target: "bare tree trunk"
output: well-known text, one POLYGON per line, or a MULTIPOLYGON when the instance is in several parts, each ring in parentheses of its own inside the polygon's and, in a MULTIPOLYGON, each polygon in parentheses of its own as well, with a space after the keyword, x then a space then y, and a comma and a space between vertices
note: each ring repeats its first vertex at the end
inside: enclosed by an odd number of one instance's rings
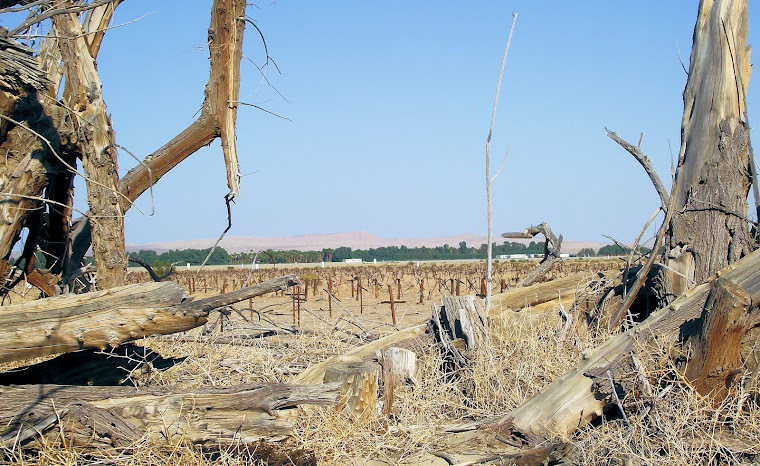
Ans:
POLYGON ((746 215, 748 210, 747 195, 752 182, 748 151, 749 133, 746 121, 745 96, 751 73, 750 50, 746 43, 748 27, 747 0, 701 0, 693 40, 688 81, 684 93, 684 114, 682 124, 682 139, 677 174, 679 189, 675 194, 675 208, 666 241, 666 247, 669 255, 668 266, 677 272, 670 275, 673 294, 678 295, 695 283, 702 283, 718 271, 757 248, 751 236, 746 215))
POLYGON ((54 16, 53 23, 59 35, 58 41, 65 69, 67 105, 78 114, 78 131, 83 158, 83 166, 87 181, 88 202, 91 214, 93 254, 95 259, 99 287, 105 289, 124 284, 127 264, 124 235, 124 218, 118 187, 118 168, 115 138, 102 96, 100 80, 80 23, 73 12, 54 16))

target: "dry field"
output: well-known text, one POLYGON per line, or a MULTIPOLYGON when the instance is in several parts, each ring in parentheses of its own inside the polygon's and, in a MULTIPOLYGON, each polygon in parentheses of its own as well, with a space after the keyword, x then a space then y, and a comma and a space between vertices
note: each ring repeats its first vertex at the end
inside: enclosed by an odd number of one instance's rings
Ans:
MULTIPOLYGON (((277 443, 256 445, 214 445, 201 448, 178 444, 157 445, 144 442, 127 449, 91 451, 79 450, 65 443, 65 430, 49 435, 39 450, 21 452, 14 448, 6 449, 6 461, 23 464, 298 464, 510 464, 507 455, 516 449, 483 432, 445 433, 445 428, 506 414, 576 364, 582 352, 603 342, 610 335, 586 325, 581 307, 572 307, 573 298, 593 302, 599 290, 591 282, 573 297, 562 297, 566 308, 577 315, 569 332, 563 332, 556 301, 519 312, 496 308, 490 316, 491 341, 470 367, 453 377, 442 372, 443 360, 432 339, 423 336, 405 345, 419 356, 421 375, 418 386, 396 385, 392 405, 366 422, 355 422, 333 408, 306 406, 298 408, 298 419, 293 435, 277 443)), ((184 334, 147 338, 137 343, 165 357, 187 357, 183 362, 165 370, 145 370, 127 375, 138 386, 159 386, 179 389, 247 383, 290 382, 307 367, 361 345, 372 338, 427 321, 444 293, 480 294, 485 262, 403 263, 299 267, 263 266, 257 270, 224 268, 199 272, 182 270, 172 277, 194 297, 210 296, 292 272, 301 276, 303 286, 239 303, 222 314, 214 314, 207 325, 184 334), (391 296, 396 320, 394 326, 391 308, 391 296), (335 297, 330 305, 328 287, 335 297)), ((566 461, 577 464, 750 464, 760 451, 746 451, 746 445, 760 445, 760 425, 756 391, 739 391, 717 406, 697 396, 673 366, 671 348, 662 348, 661 354, 640 355, 645 378, 657 401, 641 406, 629 405, 627 421, 616 416, 563 441, 568 442, 566 461)), ((621 267, 620 260, 564 261, 545 279, 554 279, 581 271, 598 271, 621 267)), ((494 269, 494 290, 515 284, 536 263, 500 261, 494 269)), ((146 272, 130 271, 130 281, 148 281, 146 272)))

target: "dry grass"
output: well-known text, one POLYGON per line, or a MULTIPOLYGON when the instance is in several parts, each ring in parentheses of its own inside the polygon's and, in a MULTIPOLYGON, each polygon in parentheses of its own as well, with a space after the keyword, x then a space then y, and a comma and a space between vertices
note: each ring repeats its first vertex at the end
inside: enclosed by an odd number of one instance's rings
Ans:
POLYGON ((658 353, 639 353, 642 368, 619 381, 637 387, 627 399, 622 400, 628 423, 618 418, 603 422, 598 426, 589 426, 572 439, 575 462, 581 464, 640 464, 645 465, 744 464, 756 464, 760 459, 760 396, 756 388, 745 389, 742 382, 737 383, 726 399, 720 401, 698 395, 692 385, 684 379, 673 361, 674 348, 666 348, 658 353))
MULTIPOLYGON (((186 465, 217 464, 226 465, 263 464, 275 454, 287 464, 364 464, 370 461, 391 464, 425 464, 434 458, 429 452, 451 448, 442 428, 505 414, 532 396, 576 364, 582 352, 601 343, 608 335, 586 325, 581 310, 568 310, 575 315, 573 326, 565 333, 557 309, 543 311, 526 309, 521 312, 500 312, 491 317, 491 342, 470 365, 453 376, 442 371, 443 360, 434 344, 422 338, 415 348, 422 373, 419 386, 397 385, 390 417, 378 414, 365 424, 355 423, 334 409, 307 406, 299 408, 300 415, 291 438, 272 446, 220 446, 205 449, 182 445, 151 445, 144 441, 127 449, 79 450, 61 445, 60 435, 50 434, 38 451, 6 450, 4 458, 8 463, 36 465, 68 464, 186 465)), ((655 354, 640 352, 641 370, 622 376, 627 384, 635 388, 623 402, 631 426, 618 419, 608 419, 567 439, 573 446, 573 464, 745 464, 753 462, 753 454, 760 454, 760 396, 756 390, 738 390, 719 405, 697 395, 675 367, 673 348, 665 347, 655 354)), ((353 335, 358 329, 336 317, 326 326, 325 302, 302 314, 304 332, 253 339, 259 321, 249 322, 234 314, 222 332, 219 324, 210 335, 202 336, 200 329, 177 336, 149 338, 138 342, 166 357, 188 357, 184 362, 164 371, 146 371, 131 376, 138 385, 185 388, 253 383, 288 382, 305 368, 361 344, 353 335)), ((366 308, 360 319, 377 324, 372 328, 390 331, 373 312, 386 319, 387 305, 366 308)), ((289 297, 267 314, 282 327, 290 326, 289 297)), ((580 295, 590 303, 601 290, 593 287, 580 295)))

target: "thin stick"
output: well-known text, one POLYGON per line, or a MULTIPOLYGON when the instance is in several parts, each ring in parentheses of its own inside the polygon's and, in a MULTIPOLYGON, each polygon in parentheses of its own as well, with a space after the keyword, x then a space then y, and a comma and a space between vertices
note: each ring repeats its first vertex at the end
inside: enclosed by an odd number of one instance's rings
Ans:
POLYGON ((631 426, 624 409, 622 404, 617 393, 615 386, 614 381, 609 370, 607 370, 608 377, 611 387, 612 393, 615 399, 617 405, 627 426, 630 428, 631 426))
MULTIPOLYGON (((487 316, 490 309, 492 290, 492 242, 493 232, 492 215, 491 192, 491 185, 493 181, 490 174, 490 144, 492 136, 501 85, 505 66, 518 14, 514 13, 509 35, 503 58, 499 75, 488 135, 486 142, 486 163, 485 172, 487 203, 487 250, 486 295, 485 312, 487 316)), ((501 166, 494 178, 500 173, 510 149, 508 149, 501 166)))
POLYGON ((351 312, 347 310, 333 294, 328 292, 329 297, 335 301, 343 312, 352 319, 353 323, 367 334, 374 339, 377 339, 377 336, 375 335, 356 318, 351 312))
MULTIPOLYGON (((659 231, 651 254, 645 265, 639 271, 635 282, 626 298, 611 319, 609 328, 610 330, 617 326, 620 320, 628 310, 632 304, 638 292, 642 287, 657 256, 657 252, 662 244, 665 233, 667 230, 673 213, 676 195, 670 196, 670 202, 666 212, 666 216, 659 231)), ((677 178, 671 190, 674 193, 678 192, 679 179, 677 178)))

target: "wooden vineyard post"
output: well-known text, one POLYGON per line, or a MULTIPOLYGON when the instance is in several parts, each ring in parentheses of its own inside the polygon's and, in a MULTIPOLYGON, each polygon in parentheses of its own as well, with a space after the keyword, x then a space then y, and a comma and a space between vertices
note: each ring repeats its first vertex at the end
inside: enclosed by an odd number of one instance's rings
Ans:
POLYGON ((208 294, 208 290, 207 283, 208 282, 207 277, 204 277, 203 281, 204 283, 204 294, 208 294))
POLYGON ((483 297, 487 296, 486 295, 486 282, 485 278, 481 278, 480 289, 480 295, 483 297))
POLYGON ((299 284, 297 287, 296 285, 297 317, 297 322, 296 326, 300 329, 301 323, 301 288, 299 284))
POLYGON ((357 294, 360 304, 360 314, 363 314, 363 292, 361 284, 361 280, 359 277, 357 284, 357 294))
POLYGON ((375 299, 378 299, 379 297, 379 282, 376 277, 375 280, 375 299))
POLYGON ((391 285, 388 285, 388 289, 389 293, 390 303, 392 322, 395 327, 397 325, 396 318, 395 309, 395 305, 392 287, 391 285))
POLYGON ((351 285, 351 298, 355 298, 354 281, 354 279, 352 278, 350 283, 351 285))
POLYGON ((187 286, 188 294, 192 294, 191 281, 190 277, 188 277, 187 282, 187 286))
POLYGON ((397 299, 400 300, 401 298, 402 287, 401 286, 401 279, 399 278, 396 279, 397 287, 397 299))
POLYGON ((329 317, 332 318, 332 296, 333 292, 332 279, 328 277, 328 301, 329 317))
POLYGON ((460 296, 460 286, 461 282, 458 278, 456 281, 456 296, 460 296))
POLYGON ((296 288, 293 288, 291 292, 292 302, 292 311, 293 323, 295 326, 296 322, 296 288))
POLYGON ((419 304, 423 304, 424 294, 424 279, 421 279, 420 282, 420 289, 419 300, 419 304))
POLYGON ((342 382, 341 392, 336 409, 344 411, 351 419, 362 424, 367 422, 374 416, 377 405, 378 377, 379 368, 377 364, 361 361, 357 362, 347 362, 331 364, 325 371, 324 383, 337 382, 342 382))
POLYGON ((504 293, 504 292, 506 288, 506 283, 504 278, 501 278, 500 283, 500 293, 504 293))
POLYGON ((309 279, 307 279, 305 280, 304 289, 304 302, 308 301, 309 279))

